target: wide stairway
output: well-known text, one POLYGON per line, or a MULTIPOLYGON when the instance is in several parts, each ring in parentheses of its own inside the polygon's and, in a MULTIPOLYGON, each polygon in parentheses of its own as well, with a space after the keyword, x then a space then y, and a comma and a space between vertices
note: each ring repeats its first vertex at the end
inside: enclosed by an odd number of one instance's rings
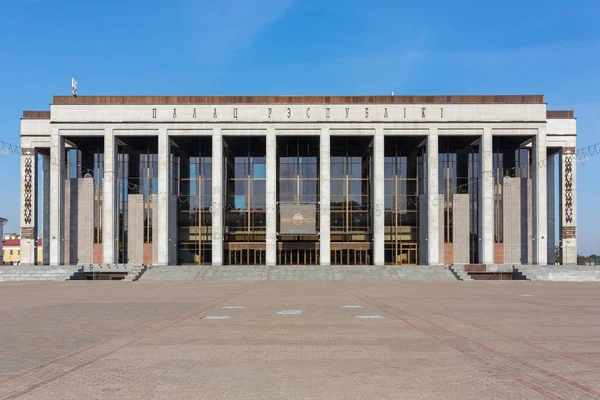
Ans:
POLYGON ((36 281, 63 281, 72 279, 77 273, 80 267, 76 266, 0 266, 0 282, 36 281))
POLYGON ((574 282, 600 282, 600 266, 598 265, 591 266, 575 265, 571 266, 555 265, 549 265, 547 266, 515 266, 516 269, 523 274, 526 278, 532 281, 551 281, 574 282))
POLYGON ((151 267, 141 276, 140 280, 430 280, 442 280, 457 281, 456 277, 449 269, 439 266, 386 266, 382 267, 368 266, 278 266, 274 267, 260 266, 169 266, 159 267, 151 267))

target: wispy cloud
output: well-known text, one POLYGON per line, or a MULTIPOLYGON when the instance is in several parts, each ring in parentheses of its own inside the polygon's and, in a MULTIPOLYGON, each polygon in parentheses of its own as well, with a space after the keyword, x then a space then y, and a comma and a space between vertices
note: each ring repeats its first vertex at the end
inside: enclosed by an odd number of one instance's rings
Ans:
POLYGON ((237 52, 249 47, 261 32, 269 25, 280 19, 292 4, 293 0, 221 0, 211 1, 209 6, 204 2, 193 1, 188 6, 188 10, 192 23, 193 29, 192 33, 200 55, 200 63, 212 64, 227 61, 237 52))

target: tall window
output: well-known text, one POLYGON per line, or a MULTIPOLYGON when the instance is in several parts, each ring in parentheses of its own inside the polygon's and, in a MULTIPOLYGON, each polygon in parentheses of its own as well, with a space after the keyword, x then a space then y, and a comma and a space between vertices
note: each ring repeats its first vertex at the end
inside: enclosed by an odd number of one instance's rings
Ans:
POLYGON ((419 139, 401 138, 386 138, 385 145, 385 262, 393 265, 407 264, 418 265, 419 219, 419 182, 422 178, 419 173, 419 167, 422 163, 421 150, 417 147, 419 139))
POLYGON ((504 178, 529 178, 531 157, 529 149, 520 147, 523 141, 523 137, 493 137, 493 167, 494 193, 494 239, 495 243, 504 243, 504 220, 503 203, 504 199, 503 190, 503 182, 504 178))
POLYGON ((224 239, 225 237, 225 263, 232 265, 260 265, 265 263, 266 249, 266 161, 265 156, 266 142, 265 137, 225 137, 224 142, 225 172, 225 197, 226 201, 224 239))
MULTIPOLYGON (((343 265, 350 265, 355 264, 362 265, 371 263, 372 245, 371 182, 372 176, 372 137, 331 137, 330 192, 331 258, 332 264, 343 265)), ((375 212, 383 212, 383 210, 375 210, 375 212)))
POLYGON ((226 165, 226 230, 229 241, 263 241, 266 228, 266 175, 265 138, 260 137, 252 138, 231 138, 226 141, 227 145, 225 149, 226 165))
POLYGON ((297 204, 306 203, 314 204, 318 202, 319 177, 318 166, 318 138, 295 138, 280 138, 278 142, 278 152, 279 156, 278 167, 278 201, 281 203, 293 203, 297 204))
POLYGON ((173 173, 174 185, 173 190, 178 198, 178 264, 211 264, 212 260, 212 156, 211 139, 207 137, 195 137, 191 138, 179 137, 173 137, 173 173))
POLYGON ((152 216, 153 200, 152 195, 158 193, 158 161, 157 142, 156 138, 134 137, 136 138, 121 138, 118 148, 117 168, 118 176, 117 188, 119 201, 118 262, 126 263, 128 259, 127 249, 129 194, 142 194, 144 205, 144 243, 152 243, 152 216))
POLYGON ((319 193, 319 137, 279 137, 277 143, 278 163, 278 173, 277 198, 280 214, 278 220, 278 246, 277 263, 281 265, 313 265, 319 263, 318 238, 316 234, 308 235, 293 235, 281 232, 281 207, 293 207, 297 211, 296 205, 312 205, 316 215, 304 215, 305 218, 314 218, 315 227, 318 233, 319 225, 318 211, 319 193))
POLYGON ((101 137, 88 137, 84 138, 69 138, 69 140, 77 147, 66 149, 67 172, 66 179, 73 179, 87 177, 92 177, 94 181, 93 195, 94 207, 94 244, 102 243, 102 199, 104 171, 104 139, 101 137))
POLYGON ((443 195, 444 219, 444 243, 454 243, 453 211, 454 212, 453 202, 455 194, 468 194, 469 202, 469 254, 470 262, 478 262, 479 254, 479 199, 481 168, 480 164, 479 141, 470 137, 441 137, 439 143, 439 159, 438 163, 439 171, 439 191, 443 195))

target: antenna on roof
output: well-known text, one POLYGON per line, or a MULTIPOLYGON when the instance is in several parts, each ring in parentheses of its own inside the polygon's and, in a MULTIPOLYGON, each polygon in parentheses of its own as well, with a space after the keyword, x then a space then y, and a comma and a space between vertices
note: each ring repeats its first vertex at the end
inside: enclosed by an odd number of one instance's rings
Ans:
POLYGON ((74 76, 72 79, 72 93, 73 97, 76 97, 77 95, 77 80, 74 76))

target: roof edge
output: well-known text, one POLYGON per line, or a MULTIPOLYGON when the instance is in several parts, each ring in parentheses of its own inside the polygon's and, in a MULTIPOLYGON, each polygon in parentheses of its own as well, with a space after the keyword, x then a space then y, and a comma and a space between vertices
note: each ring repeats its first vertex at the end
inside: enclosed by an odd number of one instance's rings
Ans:
POLYGON ((170 105, 183 104, 214 105, 237 104, 544 104, 544 95, 459 95, 437 96, 414 96, 404 95, 402 96, 53 96, 53 105, 170 105))
POLYGON ((22 118, 25 119, 51 119, 51 112, 49 111, 23 111, 23 115, 22 118))
POLYGON ((575 118, 573 110, 547 110, 546 114, 546 118, 549 119, 573 119, 575 118))

